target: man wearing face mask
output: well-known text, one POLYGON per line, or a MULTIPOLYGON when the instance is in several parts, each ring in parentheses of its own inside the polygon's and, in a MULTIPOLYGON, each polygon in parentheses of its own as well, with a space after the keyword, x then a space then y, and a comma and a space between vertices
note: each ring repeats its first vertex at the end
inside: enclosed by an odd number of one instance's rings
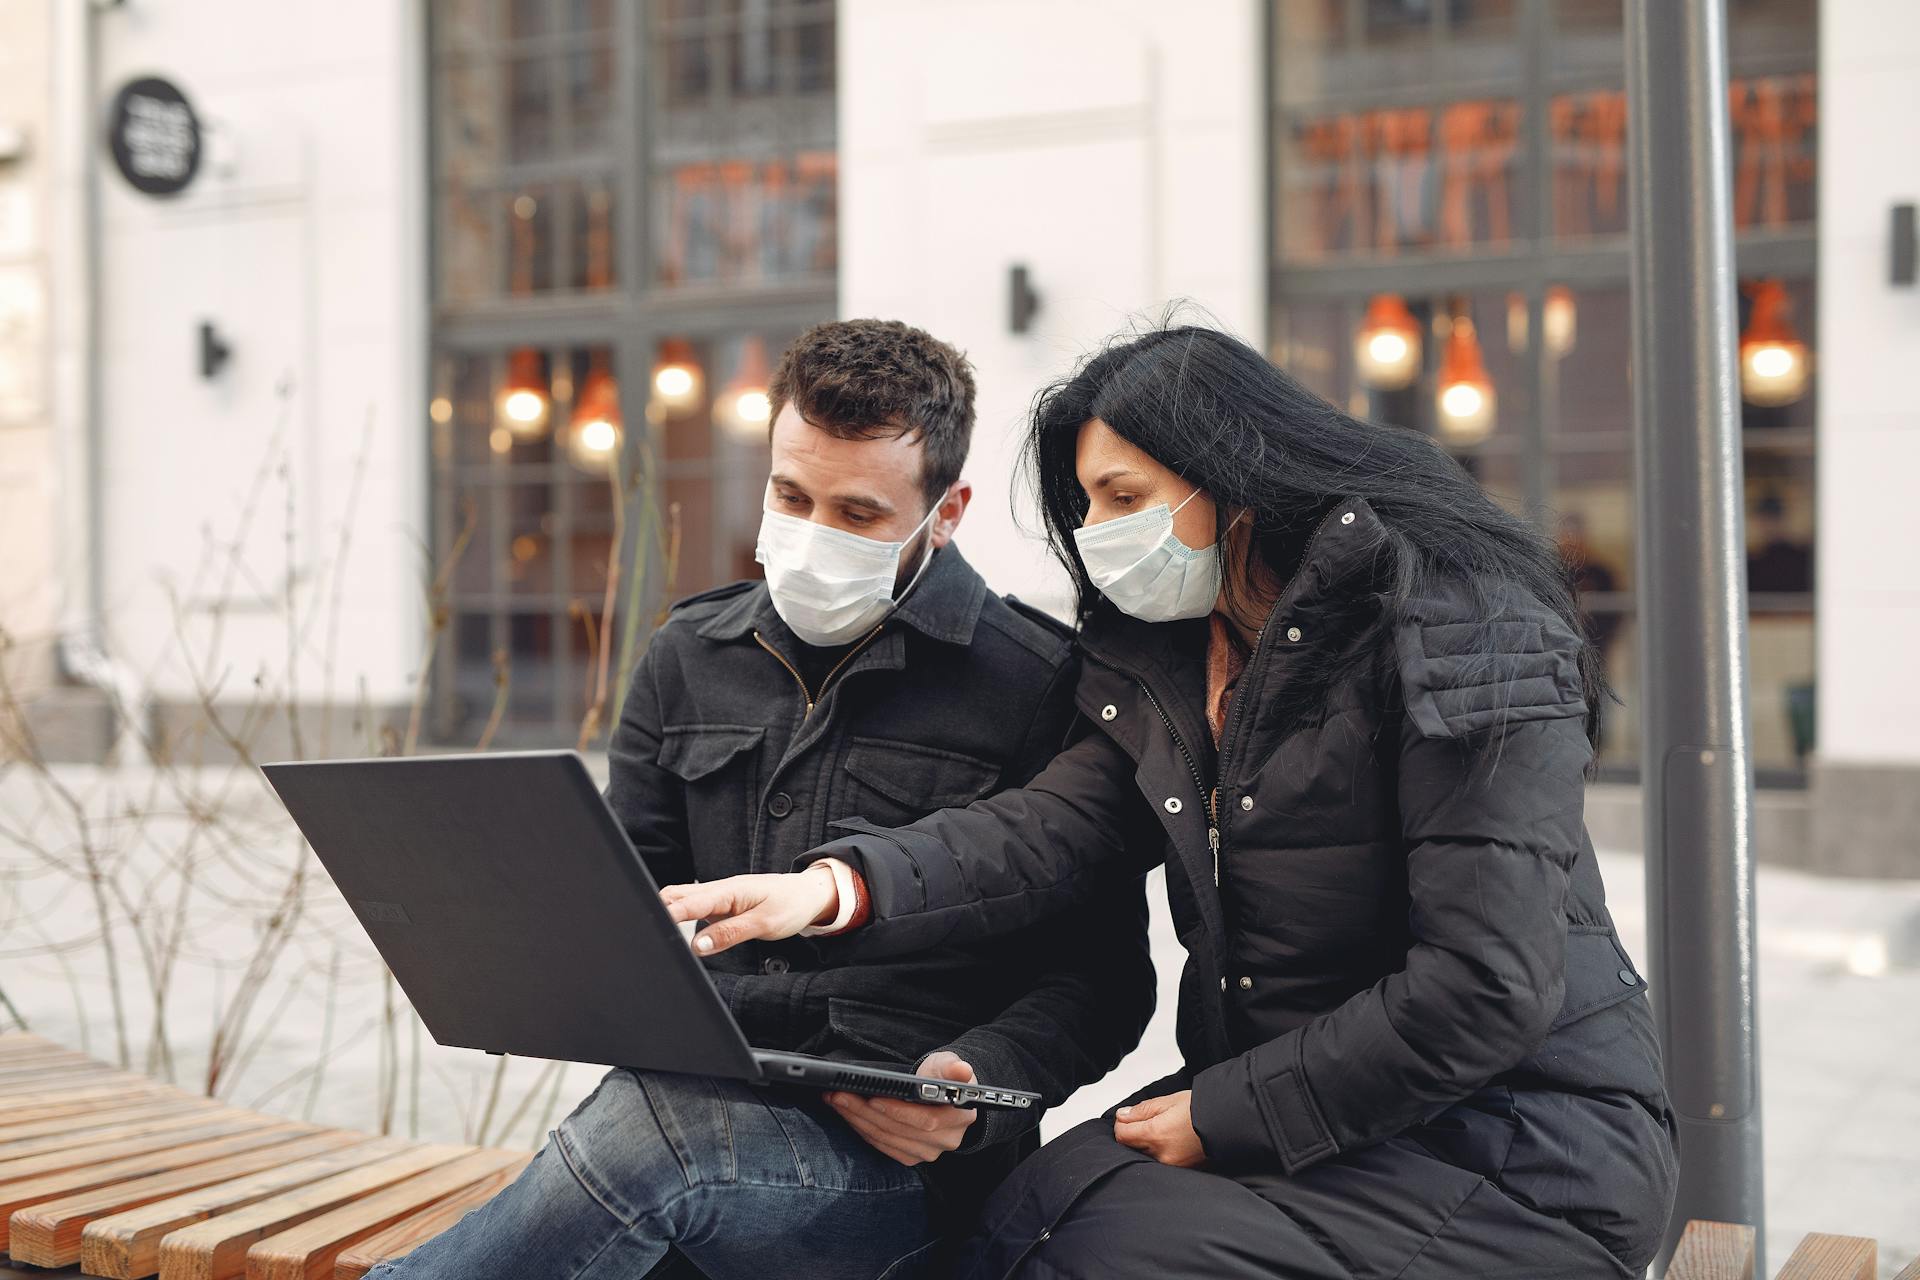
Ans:
MULTIPOLYGON (((860 320, 817 325, 785 352, 771 382, 771 461, 756 554, 765 574, 680 601, 636 668, 610 747, 609 803, 662 885, 791 867, 797 855, 839 832, 895 825, 1024 783, 1063 745, 1079 669, 1063 626, 991 591, 951 542, 972 492, 961 476, 974 419, 972 371, 954 348, 900 322, 860 320)), ((929 1273, 993 1187, 1038 1143, 1039 1111, 975 1111, 616 1068, 562 1123, 530 1167, 487 1208, 374 1276, 901 1276, 929 1273)), ((1142 886, 1135 878, 1072 914, 1003 940, 877 962, 849 962, 805 938, 736 948, 708 965, 719 990, 755 1047, 812 1053, 1037 1091, 1050 1106, 1109 1071, 1138 1041, 1155 1001, 1142 886)), ((859 905, 849 885, 843 913, 806 931, 817 936, 857 925, 859 905)))

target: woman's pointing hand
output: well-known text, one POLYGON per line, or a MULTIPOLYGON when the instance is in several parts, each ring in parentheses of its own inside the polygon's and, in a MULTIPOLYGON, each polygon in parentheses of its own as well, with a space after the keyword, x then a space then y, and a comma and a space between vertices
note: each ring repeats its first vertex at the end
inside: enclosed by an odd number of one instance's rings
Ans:
POLYGON ((702 883, 667 886, 660 895, 675 923, 711 922, 694 936, 693 947, 701 955, 714 955, 750 940, 775 940, 794 936, 808 926, 830 922, 839 910, 839 896, 832 871, 821 863, 801 872, 782 874, 745 874, 702 883))

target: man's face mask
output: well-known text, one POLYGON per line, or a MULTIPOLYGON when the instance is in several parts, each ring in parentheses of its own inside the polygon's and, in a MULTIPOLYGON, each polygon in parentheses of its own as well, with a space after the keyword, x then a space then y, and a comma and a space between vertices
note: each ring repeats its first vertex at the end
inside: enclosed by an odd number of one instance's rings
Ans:
POLYGON ((1187 547, 1173 532, 1174 515, 1200 492, 1197 488, 1175 509, 1161 503, 1142 511, 1075 530, 1074 535, 1080 556, 1094 585, 1120 610, 1144 621, 1161 622, 1200 617, 1212 611, 1220 593, 1221 570, 1217 543, 1196 549, 1187 547))
MULTIPOLYGON (((937 501, 914 530, 900 541, 884 542, 765 509, 756 547, 756 560, 763 565, 774 608, 796 636, 811 646, 831 646, 850 642, 882 621, 895 605, 894 589, 903 549, 928 527, 941 504, 937 501)), ((933 544, 930 540, 901 596, 911 589, 930 560, 933 544)))

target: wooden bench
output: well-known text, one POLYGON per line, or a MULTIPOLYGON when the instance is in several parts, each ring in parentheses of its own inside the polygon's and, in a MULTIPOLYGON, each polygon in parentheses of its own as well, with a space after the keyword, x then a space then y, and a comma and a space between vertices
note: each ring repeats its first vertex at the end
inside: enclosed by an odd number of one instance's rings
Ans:
MULTIPOLYGON (((1697 1220, 1688 1222, 1666 1272, 1666 1280, 1755 1280, 1755 1230, 1750 1226, 1697 1220)), ((1860 1237, 1814 1233, 1806 1236, 1775 1275, 1775 1280, 1878 1280, 1877 1241, 1860 1237)), ((1898 1275, 1895 1280, 1920 1280, 1920 1259, 1913 1260, 1898 1275)))
POLYGON ((300 1123, 225 1105, 86 1058, 36 1035, 0 1033, 0 1280, 30 1276, 160 1277, 164 1280, 317 1280, 355 1280, 380 1261, 407 1253, 499 1193, 532 1158, 527 1152, 408 1141, 300 1123))

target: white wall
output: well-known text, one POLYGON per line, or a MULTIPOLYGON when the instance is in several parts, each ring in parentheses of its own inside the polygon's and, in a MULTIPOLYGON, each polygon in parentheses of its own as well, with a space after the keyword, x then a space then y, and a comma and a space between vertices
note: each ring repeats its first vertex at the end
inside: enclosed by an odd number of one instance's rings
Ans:
POLYGON ((1265 331, 1260 26, 1256 0, 1197 0, 1179 5, 1127 0, 844 0, 840 5, 841 312, 908 320, 965 349, 977 366, 979 419, 968 473, 977 494, 957 541, 995 588, 1058 608, 1064 579, 1009 515, 1009 486, 1026 409, 1036 389, 1137 314, 1158 314, 1168 298, 1191 297, 1222 326, 1258 342, 1265 331), (1043 305, 1029 334, 1010 333, 1008 272, 1025 264, 1043 305))
POLYGON ((51 85, 49 71, 52 23, 46 1, 0 5, 0 128, 22 131, 26 152, 20 160, 0 163, 0 549, 0 623, 15 645, 0 660, 15 689, 32 690, 51 682, 53 670, 52 636, 58 605, 54 566, 53 451, 49 352, 48 291, 51 85))
MULTIPOLYGON (((293 559, 308 590, 303 609, 323 608, 334 588, 312 570, 334 560, 362 444, 369 452, 340 605, 334 698, 351 701, 360 675, 374 701, 403 697, 421 651, 420 558, 414 547, 425 531, 423 118, 425 105, 419 6, 376 0, 290 5, 234 0, 134 0, 100 17, 102 99, 134 75, 159 74, 182 86, 209 132, 201 176, 183 196, 161 201, 138 194, 103 160, 102 345, 108 622, 122 654, 143 670, 174 630, 165 581, 187 596, 193 634, 206 635, 213 603, 229 608, 221 665, 239 696, 258 669, 285 670, 288 630, 267 599, 285 573, 288 486, 271 468, 280 436, 293 498, 293 559), (270 469, 242 554, 248 570, 227 591, 218 570, 188 590, 205 557, 204 534, 231 540, 262 463, 270 469), (212 382, 198 374, 198 328, 210 319, 234 347, 232 363, 212 382)), ((325 628, 315 628, 301 664, 300 697, 318 699, 325 628)), ((190 686, 178 671, 157 672, 156 691, 186 697, 190 686)))
POLYGON ((1912 490, 1920 471, 1920 400, 1913 381, 1920 350, 1920 288, 1889 285, 1889 209, 1894 203, 1920 201, 1920 6, 1909 0, 1831 0, 1821 5, 1818 364, 1819 396, 1819 509, 1818 589, 1819 741, 1822 759, 1842 763, 1920 763, 1920 688, 1910 676, 1911 657, 1920 647, 1920 504, 1912 490))

